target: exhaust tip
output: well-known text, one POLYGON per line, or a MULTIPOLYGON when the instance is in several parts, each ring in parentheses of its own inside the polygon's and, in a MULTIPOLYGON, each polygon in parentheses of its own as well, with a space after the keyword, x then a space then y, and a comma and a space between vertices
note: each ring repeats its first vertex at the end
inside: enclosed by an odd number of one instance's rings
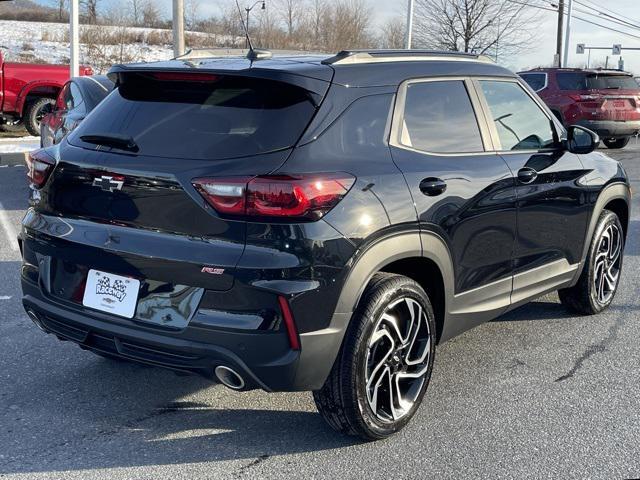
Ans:
POLYGON ((32 310, 27 310, 27 314, 29 317, 38 328, 45 333, 49 333, 49 331, 45 328, 40 319, 37 313, 32 310))
POLYGON ((228 367, 224 366, 217 366, 214 371, 216 377, 222 384, 231 389, 236 390, 241 390, 245 385, 243 378, 234 370, 228 367))

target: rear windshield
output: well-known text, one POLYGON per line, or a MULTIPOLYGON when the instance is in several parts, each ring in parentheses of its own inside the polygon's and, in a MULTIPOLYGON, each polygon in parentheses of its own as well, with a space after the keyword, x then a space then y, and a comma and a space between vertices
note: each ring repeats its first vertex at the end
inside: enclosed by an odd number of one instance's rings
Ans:
POLYGON ((289 84, 269 80, 241 77, 209 75, 207 81, 192 81, 177 80, 169 74, 166 81, 140 74, 129 77, 88 116, 70 140, 72 144, 94 147, 79 138, 84 135, 122 135, 132 138, 142 155, 176 158, 212 160, 254 155, 284 149, 294 145, 308 124, 316 108, 307 91, 289 84))
POLYGON ((624 75, 598 74, 572 73, 557 73, 558 86, 562 90, 586 90, 609 89, 629 89, 638 90, 638 85, 632 76, 624 75))

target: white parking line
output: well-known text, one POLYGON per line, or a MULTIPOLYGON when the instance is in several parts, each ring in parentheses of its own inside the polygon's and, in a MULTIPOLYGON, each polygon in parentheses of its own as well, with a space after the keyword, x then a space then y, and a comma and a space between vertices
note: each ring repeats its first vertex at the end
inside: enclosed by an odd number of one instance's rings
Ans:
POLYGON ((17 235, 13 226, 1 202, 0 203, 0 225, 4 231, 10 248, 12 251, 17 252, 19 251, 19 247, 17 241, 17 235))

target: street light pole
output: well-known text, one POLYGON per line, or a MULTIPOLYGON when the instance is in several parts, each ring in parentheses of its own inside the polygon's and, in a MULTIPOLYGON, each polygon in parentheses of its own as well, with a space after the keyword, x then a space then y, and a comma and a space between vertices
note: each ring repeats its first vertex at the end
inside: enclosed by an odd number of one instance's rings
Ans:
POLYGON ((184 23, 184 0, 173 0, 173 30, 174 52, 174 57, 179 57, 185 53, 184 23))
POLYGON ((70 0, 70 76, 72 77, 79 76, 79 0, 70 0))
POLYGON ((414 0, 408 0, 407 15, 406 39, 406 49, 411 49, 412 47, 413 28, 414 6, 414 0))
MULTIPOLYGON (((246 14, 246 24, 245 24, 247 35, 249 34, 249 27, 250 13, 257 5, 262 4, 261 10, 265 10, 266 9, 265 0, 257 0, 251 7, 247 7, 245 8, 246 14)), ((249 46, 249 40, 247 37, 246 42, 246 47, 248 50, 249 46)))
POLYGON ((562 60, 562 67, 568 67, 569 53, 570 33, 572 14, 572 4, 573 4, 572 0, 568 0, 568 12, 566 24, 564 43, 564 54, 562 60))

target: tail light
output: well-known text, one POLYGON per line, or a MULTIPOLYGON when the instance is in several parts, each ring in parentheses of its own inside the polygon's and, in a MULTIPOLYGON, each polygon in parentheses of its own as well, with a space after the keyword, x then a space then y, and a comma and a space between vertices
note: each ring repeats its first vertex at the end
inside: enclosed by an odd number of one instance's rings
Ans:
POLYGON ((45 150, 41 149, 29 153, 27 160, 27 176, 31 183, 37 188, 42 188, 46 183, 55 165, 55 159, 48 155, 45 150))
POLYGON ((339 203, 355 182, 355 177, 344 173, 334 174, 287 175, 248 177, 200 178, 193 180, 193 185, 214 209, 220 214, 245 217, 284 218, 318 220, 339 203))
POLYGON ((154 72, 154 73, 147 74, 152 78, 159 81, 176 82, 213 82, 217 81, 221 78, 219 75, 204 73, 178 72, 154 72))

